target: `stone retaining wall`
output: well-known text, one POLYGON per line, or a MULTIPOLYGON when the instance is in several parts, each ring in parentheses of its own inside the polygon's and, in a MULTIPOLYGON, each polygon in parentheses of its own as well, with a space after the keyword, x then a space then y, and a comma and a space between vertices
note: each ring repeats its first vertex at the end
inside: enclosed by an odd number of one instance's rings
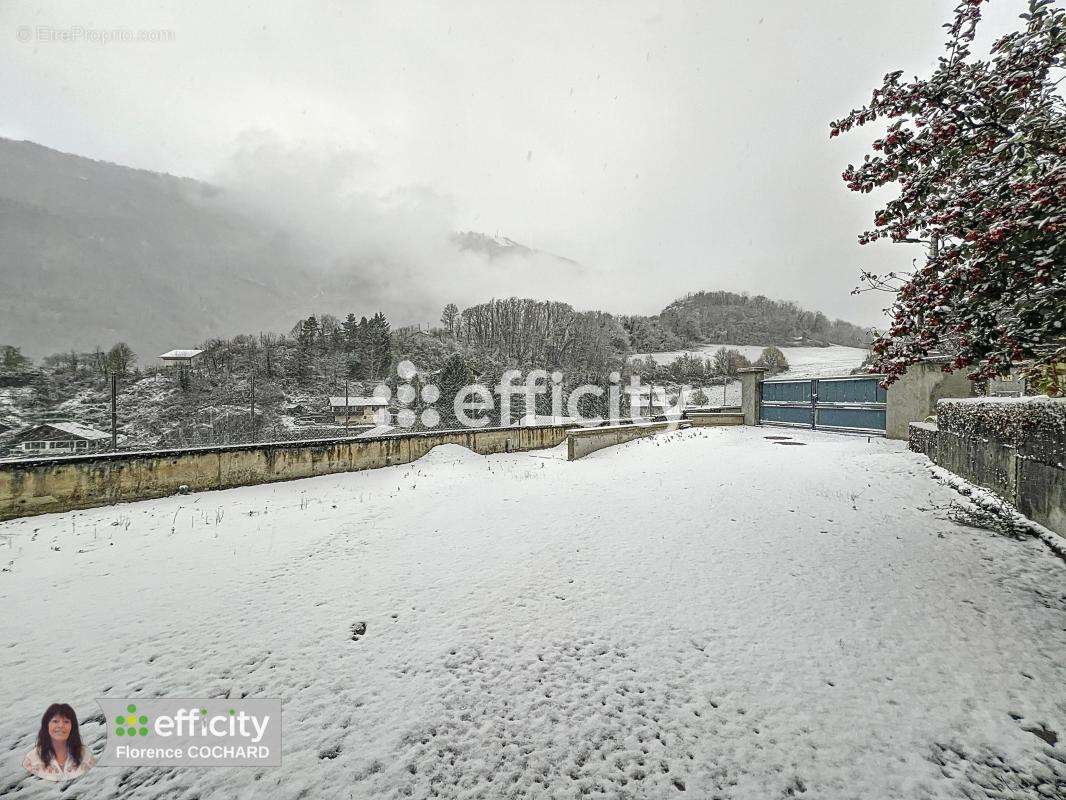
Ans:
POLYGON ((937 405, 937 425, 911 424, 910 448, 929 456, 935 463, 973 483, 988 489, 1012 504, 1024 515, 1061 535, 1066 535, 1066 399, 1035 398, 979 398, 960 400, 941 400, 937 405))
POLYGON ((715 412, 685 411, 685 418, 691 422, 692 427, 719 426, 740 425, 744 425, 744 417, 743 413, 739 411, 733 412, 715 412))
POLYGON ((573 461, 605 448, 666 431, 690 427, 691 423, 684 421, 669 421, 605 426, 601 427, 572 429, 567 432, 568 460, 573 461))
POLYGON ((484 455, 555 447, 565 441, 569 424, 417 433, 403 435, 269 443, 232 446, 90 455, 0 463, 0 520, 172 495, 180 490, 203 491, 381 467, 412 462, 440 444, 458 444, 484 455))
MULTIPOLYGON (((483 455, 557 447, 569 437, 573 423, 518 427, 509 427, 262 443, 255 444, 97 454, 0 462, 0 520, 166 496, 182 491, 196 492, 375 468, 412 462, 440 444, 458 444, 483 455)), ((637 422, 578 430, 580 435, 598 431, 575 447, 583 454, 665 429, 669 425, 688 428, 692 422, 637 422)), ((696 425, 743 424, 742 413, 706 414, 696 425)))

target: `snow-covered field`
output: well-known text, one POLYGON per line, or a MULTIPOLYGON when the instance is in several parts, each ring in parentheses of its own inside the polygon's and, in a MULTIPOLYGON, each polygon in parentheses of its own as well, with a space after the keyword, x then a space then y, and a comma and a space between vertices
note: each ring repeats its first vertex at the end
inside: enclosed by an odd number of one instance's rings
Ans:
MULTIPOLYGON (((869 352, 868 350, 834 345, 829 347, 780 347, 790 367, 787 377, 797 377, 808 376, 812 377, 846 375, 852 370, 860 366, 869 352)), ((708 344, 694 350, 651 353, 634 355, 631 359, 643 359, 650 356, 659 364, 668 364, 685 354, 703 358, 712 358, 718 350, 725 347, 737 350, 750 360, 755 361, 764 349, 760 346, 708 344)))
POLYGON ((716 407, 740 407, 742 402, 742 386, 740 381, 734 381, 727 384, 720 384, 700 387, 691 389, 686 392, 686 404, 695 406, 698 393, 702 391, 707 400, 707 406, 716 407))
POLYGON ((958 495, 930 479, 924 459, 895 442, 806 431, 721 428, 690 430, 638 441, 569 464, 561 449, 485 458, 449 445, 412 465, 0 523, 0 684, 2 691, 0 794, 25 798, 258 798, 547 797, 848 798, 1061 797, 1066 777, 1066 565, 1036 540, 1017 541, 948 522, 945 508, 958 495), (274 769, 96 768, 64 792, 24 774, 19 765, 47 703, 67 699, 80 712, 86 740, 99 752, 105 734, 95 697, 282 697, 284 765, 274 769), (363 621, 367 633, 353 642, 352 625, 363 621))

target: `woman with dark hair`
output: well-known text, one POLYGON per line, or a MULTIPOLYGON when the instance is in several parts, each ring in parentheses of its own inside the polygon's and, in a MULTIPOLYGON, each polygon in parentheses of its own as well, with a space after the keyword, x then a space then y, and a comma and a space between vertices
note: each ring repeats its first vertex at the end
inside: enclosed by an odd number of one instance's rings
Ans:
POLYGON ((76 713, 70 705, 57 703, 49 706, 42 717, 35 747, 23 758, 23 766, 30 772, 43 779, 53 781, 63 781, 81 776, 94 766, 95 760, 89 750, 82 745, 76 713))

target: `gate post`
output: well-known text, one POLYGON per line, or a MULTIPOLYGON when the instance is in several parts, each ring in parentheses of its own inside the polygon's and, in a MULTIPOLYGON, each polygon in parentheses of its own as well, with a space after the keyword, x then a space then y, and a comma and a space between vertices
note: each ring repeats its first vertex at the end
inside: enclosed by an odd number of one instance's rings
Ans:
POLYGON ((752 367, 738 370, 738 374, 741 380, 742 399, 742 408, 745 425, 759 425, 761 399, 760 384, 764 375, 767 370, 760 367, 752 367))
POLYGON ((950 359, 943 357, 931 357, 909 366, 902 376, 890 386, 887 392, 886 431, 887 438, 905 440, 909 437, 909 423, 923 421, 927 416, 936 414, 936 404, 939 399, 970 397, 974 394, 974 385, 966 376, 966 370, 960 370, 953 373, 945 373, 942 368, 950 359))

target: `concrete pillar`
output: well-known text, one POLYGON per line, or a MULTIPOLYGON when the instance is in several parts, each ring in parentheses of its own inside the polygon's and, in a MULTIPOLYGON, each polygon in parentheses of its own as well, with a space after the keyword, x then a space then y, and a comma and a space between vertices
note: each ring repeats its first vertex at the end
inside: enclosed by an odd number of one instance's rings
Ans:
POLYGON ((967 369, 946 373, 941 369, 946 359, 932 359, 911 365, 906 371, 887 391, 886 427, 886 438, 908 440, 910 423, 924 421, 926 417, 936 414, 936 404, 939 399, 968 397, 973 395, 973 383, 966 377, 967 369))
POLYGON ((752 367, 739 370, 739 375, 742 386, 742 409, 745 425, 759 425, 759 385, 767 370, 759 367, 752 367))

